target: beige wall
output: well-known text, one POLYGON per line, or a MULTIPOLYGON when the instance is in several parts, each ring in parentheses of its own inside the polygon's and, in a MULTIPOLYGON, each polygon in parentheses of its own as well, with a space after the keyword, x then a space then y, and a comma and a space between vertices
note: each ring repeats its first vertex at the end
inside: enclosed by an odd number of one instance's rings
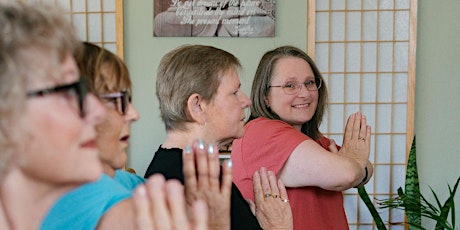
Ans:
MULTIPOLYGON (((417 136, 418 164, 422 190, 429 199, 428 185, 441 192, 440 199, 447 199, 447 183, 453 184, 455 179, 460 175, 460 141, 455 138, 460 129, 459 115, 460 111, 460 45, 460 13, 460 0, 444 0, 440 1, 420 0, 418 4, 418 28, 415 132, 417 136)), ((158 104, 154 90, 156 68, 162 56, 171 49, 183 44, 209 44, 230 51, 240 59, 244 68, 241 77, 244 92, 249 93, 251 80, 260 57, 265 51, 280 45, 289 44, 306 50, 306 17, 307 5, 305 0, 289 0, 277 2, 276 27, 276 38, 157 38, 152 36, 153 18, 153 0, 125 0, 124 4, 125 30, 125 58, 131 73, 134 85, 134 103, 141 115, 141 120, 133 124, 130 152, 130 164, 139 174, 143 174, 154 153, 165 137, 164 127, 159 117, 158 104)), ((460 209, 460 195, 456 195, 457 210, 460 209)), ((457 223, 460 223, 460 215, 457 213, 457 223)))

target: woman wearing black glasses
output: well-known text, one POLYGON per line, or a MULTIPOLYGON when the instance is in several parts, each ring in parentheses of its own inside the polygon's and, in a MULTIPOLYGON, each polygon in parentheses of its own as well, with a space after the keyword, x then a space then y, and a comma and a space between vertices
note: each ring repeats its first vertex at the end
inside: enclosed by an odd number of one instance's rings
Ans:
POLYGON ((84 41, 82 52, 76 56, 81 75, 88 79, 91 91, 98 96, 106 108, 106 115, 102 122, 96 126, 96 142, 100 151, 99 156, 103 165, 104 173, 115 179, 130 190, 134 189, 138 184, 144 182, 143 178, 131 173, 122 170, 127 162, 127 151, 131 124, 139 119, 139 113, 131 102, 131 82, 128 70, 124 62, 117 56, 111 52, 101 47, 84 41))
POLYGON ((274 171, 286 185, 293 213, 294 229, 349 229, 343 206, 342 191, 350 188, 364 185, 371 178, 373 170, 369 160, 371 127, 366 124, 366 118, 360 113, 352 114, 348 120, 344 136, 343 147, 339 150, 331 139, 326 138, 319 130, 327 100, 327 91, 321 75, 312 59, 300 49, 290 46, 283 46, 267 52, 261 59, 253 81, 251 96, 252 101, 250 118, 245 127, 244 137, 233 142, 231 158, 234 164, 234 181, 245 197, 253 200, 252 189, 252 179, 249 175, 261 166, 266 166, 270 170, 274 171))

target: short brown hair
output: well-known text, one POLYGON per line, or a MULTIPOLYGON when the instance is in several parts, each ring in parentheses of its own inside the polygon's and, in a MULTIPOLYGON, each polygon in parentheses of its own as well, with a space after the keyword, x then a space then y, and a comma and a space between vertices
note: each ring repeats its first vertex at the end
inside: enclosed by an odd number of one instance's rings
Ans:
POLYGON ((226 71, 232 68, 237 69, 241 67, 239 60, 229 52, 211 46, 197 45, 187 45, 175 49, 166 54, 162 59, 158 69, 156 83, 156 94, 160 105, 161 117, 165 125, 166 130, 172 130, 176 129, 183 130, 185 129, 184 123, 192 121, 187 111, 187 100, 192 94, 197 93, 201 95, 205 101, 211 101, 216 93, 219 85, 221 75, 226 71))
MULTIPOLYGON (((250 109, 251 113, 250 120, 260 117, 265 117, 271 119, 281 120, 281 118, 274 112, 266 106, 265 101, 269 91, 273 75, 273 72, 278 61, 279 60, 284 57, 296 57, 305 60, 311 67, 315 77, 320 78, 324 81, 322 76, 314 62, 304 51, 292 46, 282 46, 270 51, 266 52, 260 60, 252 85, 251 96, 252 104, 250 109)), ((327 103, 327 88, 324 83, 319 90, 318 104, 314 115, 311 120, 302 125, 301 131, 312 138, 317 139, 322 136, 319 129, 327 103)))

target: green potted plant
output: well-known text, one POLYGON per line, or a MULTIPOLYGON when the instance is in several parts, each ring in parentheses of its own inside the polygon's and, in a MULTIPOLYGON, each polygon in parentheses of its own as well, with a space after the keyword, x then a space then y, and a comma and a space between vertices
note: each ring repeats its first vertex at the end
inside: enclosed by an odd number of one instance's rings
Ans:
MULTIPOLYGON (((409 229, 425 229, 421 223, 421 216, 434 220, 436 223, 435 229, 438 230, 444 229, 451 230, 455 230, 457 226, 455 222, 456 215, 454 198, 460 181, 460 175, 452 189, 451 185, 448 185, 450 195, 444 203, 441 203, 435 191, 431 187, 430 190, 437 204, 431 204, 420 191, 416 159, 416 145, 415 136, 414 136, 407 165, 405 184, 405 191, 401 187, 397 189, 398 194, 397 197, 378 201, 377 203, 380 209, 391 208, 404 210, 406 214, 409 229), (450 213, 450 222, 448 218, 450 213)), ((387 229, 384 222, 381 218, 375 207, 370 199, 364 186, 358 188, 359 195, 366 205, 370 212, 378 229, 383 230, 387 229)))

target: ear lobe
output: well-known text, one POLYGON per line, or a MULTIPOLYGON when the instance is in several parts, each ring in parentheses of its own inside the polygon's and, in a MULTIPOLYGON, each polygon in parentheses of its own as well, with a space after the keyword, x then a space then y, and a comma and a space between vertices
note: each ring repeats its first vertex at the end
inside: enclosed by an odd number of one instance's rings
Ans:
POLYGON ((265 98, 264 100, 266 107, 269 107, 269 104, 267 99, 265 98))

